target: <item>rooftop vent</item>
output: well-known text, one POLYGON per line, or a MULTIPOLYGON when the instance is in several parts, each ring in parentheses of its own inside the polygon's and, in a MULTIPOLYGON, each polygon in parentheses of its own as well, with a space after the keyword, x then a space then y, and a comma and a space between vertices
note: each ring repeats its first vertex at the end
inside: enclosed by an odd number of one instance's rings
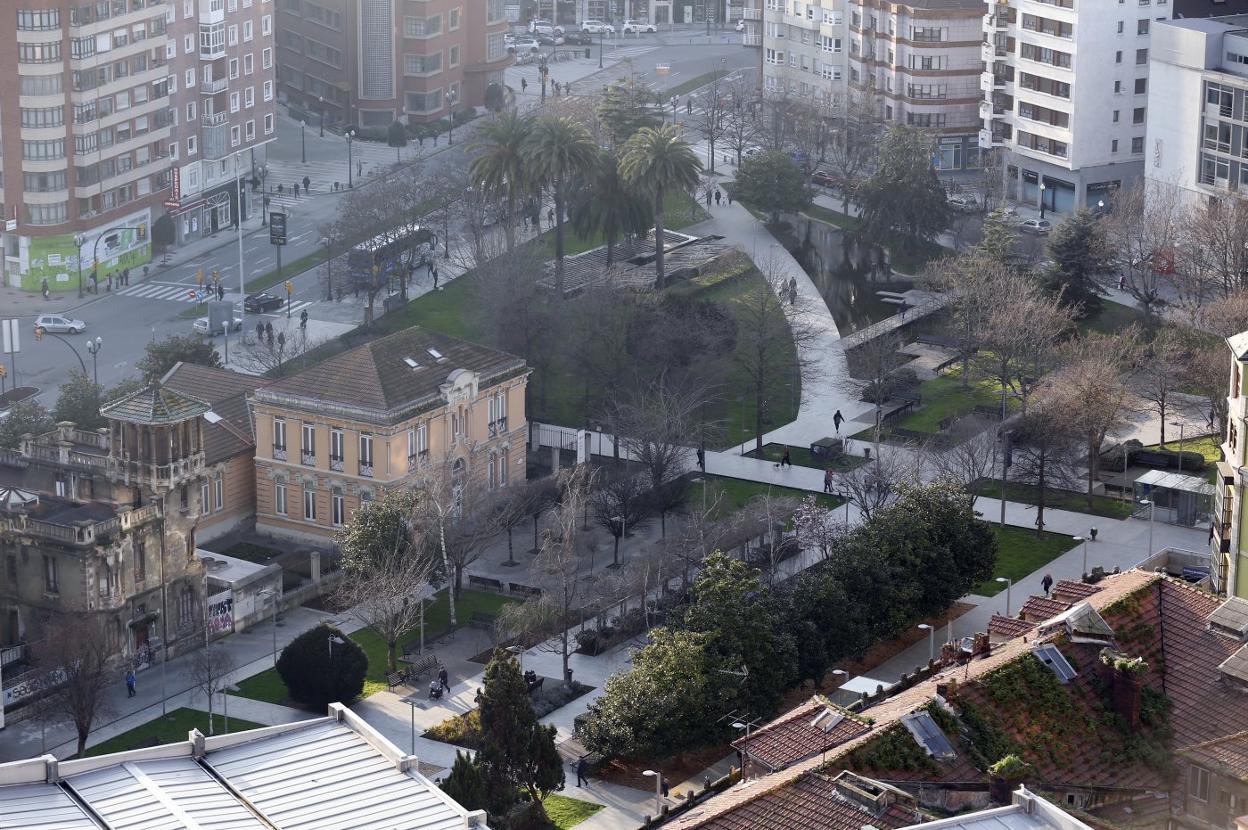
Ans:
POLYGON ((1241 689, 1248 689, 1248 644, 1239 649, 1219 665, 1218 669, 1223 678, 1241 689))
POLYGON ((403 360, 406 365, 412 369, 417 369, 420 365, 414 358, 410 357, 405 357, 403 360))
POLYGON ((902 724, 909 730, 916 741, 931 757, 941 761, 950 761, 956 759, 956 752, 946 735, 942 732, 928 712, 920 711, 901 717, 902 724))
POLYGON ((843 721, 845 717, 844 713, 835 710, 829 707, 825 707, 811 722, 811 726, 822 729, 825 733, 829 733, 839 724, 843 721))
POLYGON ((892 804, 913 801, 912 797, 907 793, 882 782, 844 770, 833 779, 833 783, 839 796, 877 815, 881 813, 892 804))
POLYGON ((1208 617, 1208 628, 1215 633, 1241 641, 1248 639, 1248 600, 1237 597, 1232 597, 1217 607, 1208 617))
POLYGON ((1066 684, 1077 676, 1077 672, 1058 648, 1053 643, 1041 643, 1032 649, 1033 655, 1052 670, 1062 684, 1066 684))

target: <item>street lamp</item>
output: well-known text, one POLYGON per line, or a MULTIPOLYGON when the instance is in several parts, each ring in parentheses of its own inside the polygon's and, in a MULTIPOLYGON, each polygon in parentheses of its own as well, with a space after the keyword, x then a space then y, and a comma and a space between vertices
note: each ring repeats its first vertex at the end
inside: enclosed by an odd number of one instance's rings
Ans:
POLYGON ((1103 214, 1104 212, 1105 204, 1104 200, 1098 200, 1098 213, 1103 214))
POLYGON ((1039 185, 1040 197, 1040 218, 1043 219, 1045 215, 1045 197, 1046 185, 1042 180, 1039 185))
POLYGON ((411 710, 411 747, 410 754, 415 756, 415 740, 416 736, 415 723, 415 712, 417 708, 425 710, 426 706, 425 701, 419 698, 417 694, 413 694, 401 698, 401 702, 408 704, 411 710))
POLYGON ((84 295, 83 285, 82 264, 82 246, 85 241, 85 235, 80 233, 76 233, 73 238, 77 248, 78 260, 78 298, 82 299, 84 295))
POLYGON ((333 298, 332 279, 332 255, 330 247, 331 241, 328 236, 321 238, 320 243, 324 245, 326 250, 326 275, 327 293, 326 300, 330 302, 333 298))
POLYGON ((454 107, 458 97, 456 89, 452 86, 447 93, 449 129, 448 136, 448 146, 453 145, 453 135, 455 111, 454 107))
POLYGON ((643 771, 644 776, 655 778, 655 802, 656 806, 655 817, 656 819, 662 816, 663 811, 662 788, 662 774, 653 770, 648 769, 643 771))
POLYGON ((301 163, 305 164, 307 163, 306 156, 306 120, 300 120, 301 132, 301 163))
POLYGON ((223 734, 229 734, 228 709, 228 697, 231 692, 237 693, 241 690, 236 684, 230 684, 222 688, 224 726, 224 730, 223 734))
POLYGON ((1155 515, 1155 502, 1151 500, 1146 499, 1140 501, 1139 504, 1149 506, 1149 535, 1148 556, 1151 557, 1153 553, 1154 521, 1155 515))
POLYGON ((349 128, 344 133, 348 146, 348 189, 353 188, 353 171, 354 165, 352 155, 352 143, 355 133, 355 129, 349 128))
POLYGON ((600 41, 599 68, 603 69, 603 57, 605 34, 605 27, 599 29, 600 41))
POLYGON ((1081 582, 1087 573, 1087 539, 1081 535, 1072 537, 1074 541, 1079 542, 1083 544, 1083 563, 1081 571, 1081 582))
POLYGON ((917 628, 928 632, 929 646, 929 663, 935 660, 935 629, 932 625, 924 623, 918 625, 917 628))
POLYGON ((320 124, 319 135, 322 139, 324 136, 324 127, 325 117, 324 100, 323 96, 318 96, 319 112, 320 124))
POLYGON ((1007 596, 1006 605, 1006 617, 1010 616, 1012 583, 1012 579, 1007 577, 996 577, 995 581, 1006 585, 1007 596))
POLYGON ((102 347, 102 337, 97 336, 94 340, 88 340, 86 345, 87 351, 91 354, 93 361, 93 383, 98 387, 98 355, 102 347))
POLYGON ((272 653, 274 668, 277 664, 277 621, 276 600, 277 592, 275 588, 270 588, 259 591, 258 596, 266 596, 272 600, 272 653))
POLYGON ((1182 455, 1184 443, 1185 422, 1171 422, 1171 426, 1177 426, 1180 430, 1179 450, 1177 472, 1181 474, 1182 468, 1182 455))
MULTIPOLYGON (((749 757, 748 744, 742 751, 742 767, 741 771, 742 779, 748 778, 748 767, 749 757)), ((747 742, 750 736, 751 723, 738 721, 734 721, 731 727, 739 731, 744 730, 745 734, 745 738, 747 742)))
POLYGON ((335 644, 344 645, 347 641, 338 635, 331 635, 327 638, 329 659, 332 661, 333 657, 333 645, 335 644))

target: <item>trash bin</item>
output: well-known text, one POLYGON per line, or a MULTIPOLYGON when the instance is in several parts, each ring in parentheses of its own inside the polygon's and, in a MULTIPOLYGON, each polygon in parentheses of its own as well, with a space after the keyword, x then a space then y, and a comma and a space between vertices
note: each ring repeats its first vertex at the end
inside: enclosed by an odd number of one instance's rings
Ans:
POLYGON ((592 47, 586 47, 585 50, 585 58, 588 59, 591 57, 591 53, 592 47))
POLYGON ((570 686, 572 683, 573 673, 573 669, 570 668, 565 671, 565 680, 566 684, 570 686))

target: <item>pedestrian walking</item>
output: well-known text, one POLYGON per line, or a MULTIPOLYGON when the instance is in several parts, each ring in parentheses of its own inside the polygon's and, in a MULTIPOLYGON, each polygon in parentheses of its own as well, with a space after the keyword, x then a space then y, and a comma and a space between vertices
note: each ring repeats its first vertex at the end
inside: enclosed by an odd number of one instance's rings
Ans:
POLYGON ((274 338, 273 329, 271 322, 265 322, 265 338, 269 346, 272 346, 274 338))
POLYGON ((362 161, 358 161, 360 162, 357 162, 357 175, 361 177, 362 177, 362 161))
POLYGON ((548 209, 547 217, 549 226, 553 228, 555 223, 555 219, 554 208, 548 209))
POLYGON ((125 682, 128 697, 132 698, 136 696, 136 676, 133 668, 128 668, 125 677, 125 682))
POLYGON ((263 321, 258 321, 256 324, 256 335, 258 344, 264 338, 264 334, 265 330, 263 321))
POLYGON ((438 270, 435 264, 431 264, 430 268, 433 282, 433 289, 438 291, 439 285, 439 277, 438 270))
POLYGON ((586 775, 588 765, 585 756, 580 756, 576 764, 577 786, 588 786, 589 781, 586 775))
POLYGON ((300 315, 300 327, 302 330, 306 330, 308 321, 308 314, 305 308, 300 315))
POLYGON ((222 282, 218 282, 217 288, 218 300, 223 302, 225 293, 224 285, 222 282))
POLYGON ((830 468, 825 470, 823 489, 825 493, 833 493, 833 481, 834 481, 832 469, 830 468))
POLYGON ((698 467, 704 472, 706 468, 705 463, 705 449, 699 446, 696 451, 696 459, 698 467))
POLYGON ((670 790, 670 784, 669 780, 665 777, 661 777, 661 793, 663 798, 668 798, 670 790))
POLYGON ((438 682, 444 691, 449 692, 450 688, 449 683, 449 675, 447 669, 443 666, 439 668, 438 675, 438 682))
POLYGON ((786 446, 783 451, 782 456, 780 462, 780 466, 783 467, 787 466, 791 467, 790 451, 788 447, 786 446))
POLYGON ((303 187, 305 194, 309 192, 310 186, 310 177, 305 175, 302 181, 303 187))
MULTIPOLYGON (((130 273, 128 268, 124 268, 122 272, 122 286, 128 286, 129 284, 130 273)), ((146 275, 146 268, 145 266, 145 277, 146 275)))
POLYGON ((45 301, 49 299, 50 295, 50 291, 48 282, 45 277, 42 281, 41 289, 42 295, 45 301))
POLYGON ((722 195, 721 191, 717 188, 714 193, 714 197, 715 203, 717 207, 721 204, 722 195))
POLYGON ((527 92, 527 79, 521 78, 521 84, 522 94, 527 92))
POLYGON ((711 191, 707 190, 705 194, 705 199, 707 207, 710 208, 711 206, 713 195, 711 191))
POLYGON ((293 186, 294 191, 294 195, 297 200, 300 195, 300 187, 299 183, 295 183, 294 188, 293 186))
POLYGON ((693 110, 693 104, 692 97, 686 98, 686 108, 687 114, 692 114, 693 110))
POLYGON ((107 291, 111 292, 113 284, 113 275, 111 272, 107 277, 107 283, 106 287, 107 291))
POLYGON ((834 414, 833 419, 835 431, 839 436, 839 430, 841 425, 845 420, 839 408, 834 414))
POLYGON ((1051 575, 1046 573, 1042 580, 1042 588, 1046 597, 1048 597, 1054 581, 1051 575))
POLYGON ((732 201, 731 190, 728 190, 725 192, 727 204, 730 206, 732 205, 732 201))

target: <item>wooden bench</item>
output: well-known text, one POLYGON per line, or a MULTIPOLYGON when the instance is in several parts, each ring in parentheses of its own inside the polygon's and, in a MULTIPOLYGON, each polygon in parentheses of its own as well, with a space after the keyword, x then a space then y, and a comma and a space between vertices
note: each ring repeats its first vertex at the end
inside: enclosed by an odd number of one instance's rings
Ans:
POLYGON ((509 585, 511 593, 527 597, 541 597, 542 591, 540 588, 512 582, 509 585))
POLYGON ((392 690, 397 686, 406 685, 408 682, 408 675, 406 671, 400 670, 390 672, 386 672, 386 678, 389 689, 392 690))
POLYGON ((540 691, 543 687, 545 677, 539 677, 535 682, 529 684, 528 691, 530 695, 540 691))
POLYGON ((487 577, 483 577, 474 575, 469 575, 468 580, 470 586, 472 587, 490 590, 500 593, 504 591, 504 584, 499 580, 487 577))
POLYGON ((411 660, 411 664, 407 671, 408 678, 413 681, 418 677, 426 672, 430 671, 439 664, 438 658, 434 654, 430 653, 423 656, 419 656, 411 660))

